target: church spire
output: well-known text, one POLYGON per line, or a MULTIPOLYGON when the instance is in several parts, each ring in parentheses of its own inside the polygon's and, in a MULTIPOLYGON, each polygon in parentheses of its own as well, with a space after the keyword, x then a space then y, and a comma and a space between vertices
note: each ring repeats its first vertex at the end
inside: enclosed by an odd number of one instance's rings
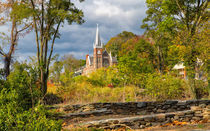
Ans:
POLYGON ((102 48, 102 43, 100 37, 99 28, 97 23, 96 36, 94 46, 94 48, 102 48))

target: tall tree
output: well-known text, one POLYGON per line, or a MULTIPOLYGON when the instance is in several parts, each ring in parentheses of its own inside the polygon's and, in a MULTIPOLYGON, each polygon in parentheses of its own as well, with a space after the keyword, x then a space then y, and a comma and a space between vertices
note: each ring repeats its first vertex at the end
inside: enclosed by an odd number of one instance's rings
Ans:
MULTIPOLYGON (((190 79, 191 86, 194 91, 195 87, 195 77, 198 72, 198 59, 200 59, 200 48, 196 45, 199 45, 201 38, 197 36, 202 32, 202 28, 209 19, 209 11, 208 9, 209 1, 207 0, 165 0, 164 1, 160 0, 147 0, 148 10, 147 12, 148 16, 144 20, 145 24, 141 26, 151 32, 152 32, 156 35, 168 33, 165 35, 174 38, 169 42, 179 47, 182 47, 182 51, 179 59, 184 61, 187 70, 188 76, 189 81, 190 79)), ((158 39, 154 37, 157 43, 158 39)))
POLYGON ((119 52, 121 49, 122 44, 126 42, 128 40, 136 36, 136 35, 131 32, 123 31, 123 32, 114 37, 111 38, 105 46, 105 48, 109 51, 107 52, 111 52, 113 56, 119 55, 119 52))
MULTIPOLYGON (((83 12, 76 7, 72 1, 68 0, 38 0, 40 1, 34 0, 24 0, 25 4, 29 6, 32 10, 31 18, 33 21, 33 26, 35 31, 37 50, 37 59, 39 67, 40 74, 40 78, 42 95, 45 96, 45 95, 47 91, 47 82, 49 75, 49 67, 51 60, 53 52, 55 42, 56 38, 60 38, 59 30, 62 25, 66 22, 69 24, 76 23, 81 24, 85 21, 81 18, 83 17, 83 12)), ((79 0, 81 2, 85 0, 79 0)))
POLYGON ((160 73, 163 73, 166 68, 167 63, 167 59, 166 59, 168 54, 167 53, 170 42, 173 37, 174 32, 176 28, 175 21, 173 17, 171 17, 172 12, 177 8, 174 7, 176 7, 174 2, 169 2, 168 0, 164 1, 160 0, 148 0, 146 1, 148 9, 146 12, 147 16, 143 21, 143 23, 140 27, 146 29, 146 35, 154 40, 157 54, 158 61, 158 69, 160 73), (170 6, 171 10, 166 8, 170 6))
POLYGON ((10 23, 8 24, 11 25, 10 30, 10 34, 7 34, 7 32, 2 32, 1 38, 0 38, 2 42, 0 46, 0 55, 2 55, 4 62, 4 74, 6 78, 10 73, 10 68, 12 60, 12 57, 15 51, 15 49, 17 46, 18 41, 19 37, 24 35, 31 31, 31 24, 29 23, 24 19, 28 10, 24 8, 19 0, 7 0, 5 1, 0 3, 0 13, 2 17, 0 19, 0 24, 3 25, 6 23, 10 23), (21 17, 16 16, 17 10, 22 11, 25 11, 23 12, 22 12, 21 17), (3 49, 4 42, 5 42, 10 45, 9 46, 8 49, 5 47, 6 49, 3 49), (6 50, 9 50, 7 52, 6 51, 6 50))

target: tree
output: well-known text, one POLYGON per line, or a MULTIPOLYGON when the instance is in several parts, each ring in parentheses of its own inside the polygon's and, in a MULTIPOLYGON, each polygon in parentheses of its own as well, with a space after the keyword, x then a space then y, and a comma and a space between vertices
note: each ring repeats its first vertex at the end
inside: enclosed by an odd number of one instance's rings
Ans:
POLYGON ((111 38, 105 46, 105 47, 109 53, 110 52, 111 52, 113 56, 119 55, 119 52, 121 49, 122 44, 126 42, 128 40, 136 36, 136 35, 131 32, 123 31, 123 32, 112 38, 111 38))
MULTIPOLYGON (((56 38, 60 38, 59 30, 62 25, 66 22, 69 24, 76 23, 81 24, 85 21, 81 18, 83 17, 83 12, 77 8, 76 7, 73 2, 72 2, 68 0, 39 0, 41 1, 33 0, 23 0, 24 4, 29 8, 30 8, 32 13, 29 14, 29 19, 32 19, 33 23, 33 27, 35 32, 36 39, 37 53, 37 59, 39 67, 40 74, 40 78, 42 95, 44 97, 47 91, 47 82, 49 75, 49 67, 51 60, 53 52, 55 42, 56 38)), ((81 3, 84 0, 80 0, 81 3)))
POLYGON ((175 18, 171 17, 171 15, 176 9, 175 3, 173 1, 171 2, 168 0, 164 1, 160 0, 148 0, 146 1, 148 9, 146 12, 147 16, 143 21, 143 23, 141 26, 141 28, 147 29, 146 30, 145 34, 149 37, 150 37, 154 40, 156 49, 156 54, 158 59, 157 64, 158 62, 158 67, 159 73, 163 74, 166 69, 167 71, 167 68, 168 60, 167 62, 168 51, 168 47, 169 47, 171 43, 170 41, 172 40, 177 28, 175 22, 175 18))
MULTIPOLYGON (((208 20, 209 16, 208 7, 209 1, 207 0, 165 0, 164 1, 160 0, 147 0, 148 8, 147 12, 148 16, 144 19, 144 23, 142 27, 147 29, 149 32, 153 32, 153 34, 160 36, 169 36, 170 40, 171 45, 167 46, 172 48, 179 47, 183 48, 177 48, 175 51, 182 49, 182 52, 180 53, 179 60, 183 60, 187 70, 189 80, 191 84, 192 89, 195 90, 195 76, 198 72, 197 73, 198 64, 198 60, 201 52, 197 45, 201 39, 198 36, 202 30, 198 29, 203 26, 208 20)), ((155 39, 156 43, 161 42, 157 37, 152 37, 155 39)))
POLYGON ((11 23, 11 27, 10 34, 11 35, 7 36, 6 32, 2 32, 1 35, 0 40, 1 38, 2 42, 0 46, 0 56, 1 54, 4 60, 4 76, 7 78, 9 76, 10 72, 10 68, 12 60, 12 57, 15 51, 16 45, 17 47, 19 37, 22 36, 23 36, 29 32, 30 32, 31 28, 31 24, 26 21, 25 17, 29 10, 25 9, 24 8, 20 2, 19 0, 7 0, 7 1, 0 3, 0 14, 5 17, 1 17, 0 20, 0 25, 4 25, 7 22, 11 23), (5 45, 5 43, 8 44, 10 44, 8 49, 5 47, 7 49, 3 49, 3 45, 5 45), (21 15, 17 15, 14 13, 18 13, 17 10, 21 11, 21 15), (6 54, 6 50, 8 50, 8 51, 6 54))
POLYGON ((142 87, 142 81, 146 75, 145 74, 149 73, 153 73, 155 68, 155 63, 154 65, 155 60, 154 53, 154 48, 152 44, 141 38, 142 39, 137 39, 137 42, 135 38, 134 37, 133 39, 129 40, 125 44, 127 52, 119 58, 118 66, 119 72, 121 75, 123 79, 126 84, 131 84, 136 85, 142 87), (127 45, 131 45, 129 44, 133 43, 133 47, 131 48, 127 45))
POLYGON ((60 77, 63 67, 63 62, 59 60, 57 59, 59 59, 59 55, 58 54, 55 58, 55 62, 53 64, 50 68, 51 79, 55 82, 58 83, 60 82, 60 77))

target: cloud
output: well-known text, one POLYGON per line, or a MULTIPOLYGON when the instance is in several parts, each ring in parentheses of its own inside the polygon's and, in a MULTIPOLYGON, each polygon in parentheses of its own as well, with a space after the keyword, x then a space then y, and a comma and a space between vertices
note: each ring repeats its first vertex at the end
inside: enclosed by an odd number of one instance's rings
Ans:
MULTIPOLYGON (((99 23, 101 38, 103 43, 106 44, 110 38, 115 36, 125 30, 132 32, 136 34, 143 34, 144 30, 140 29, 140 24, 141 26, 142 21, 146 15, 145 13, 147 8, 146 7, 145 0, 87 0, 81 3, 76 0, 74 0, 77 7, 84 11, 85 18, 84 16, 85 23, 81 25, 74 24, 70 25, 65 24, 64 26, 60 28, 61 38, 56 40, 55 48, 54 50, 54 54, 58 53, 61 56, 65 54, 73 54, 77 58, 81 59, 85 59, 85 55, 89 53, 92 54, 93 49, 93 45, 95 37, 96 23, 99 23)), ((17 49, 16 57, 21 57, 18 59, 28 59, 27 55, 28 56, 36 55, 36 50, 35 35, 36 34, 32 33, 20 39, 17 49)), ((8 30, 7 26, 5 27, 0 26, 0 31, 6 31, 8 30)))

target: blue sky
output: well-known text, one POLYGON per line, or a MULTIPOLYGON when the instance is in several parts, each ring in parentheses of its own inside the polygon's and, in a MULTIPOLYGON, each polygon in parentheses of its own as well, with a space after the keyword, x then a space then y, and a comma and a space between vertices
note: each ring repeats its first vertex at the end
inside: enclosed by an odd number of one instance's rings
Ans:
MULTIPOLYGON (((85 17, 84 16, 85 23, 81 25, 74 24, 70 25, 65 24, 64 27, 60 28, 61 38, 56 40, 55 51, 54 49, 54 54, 57 53, 61 56, 65 54, 73 54, 76 58, 81 59, 85 59, 85 54, 92 54, 96 28, 96 24, 98 23, 101 37, 103 43, 106 44, 110 38, 115 36, 123 31, 129 31, 139 35, 143 34, 144 30, 140 29, 140 24, 141 26, 142 21, 145 17, 146 7, 145 0, 86 0, 85 2, 79 3, 78 0, 74 0, 77 6, 78 7, 83 10, 85 17)), ((16 52, 14 57, 19 60, 23 60, 28 59, 29 56, 33 56, 36 54, 36 50, 35 37, 34 33, 30 33, 23 38, 20 38, 16 52)), ((0 31, 8 31, 8 26, 0 26, 0 31)))

